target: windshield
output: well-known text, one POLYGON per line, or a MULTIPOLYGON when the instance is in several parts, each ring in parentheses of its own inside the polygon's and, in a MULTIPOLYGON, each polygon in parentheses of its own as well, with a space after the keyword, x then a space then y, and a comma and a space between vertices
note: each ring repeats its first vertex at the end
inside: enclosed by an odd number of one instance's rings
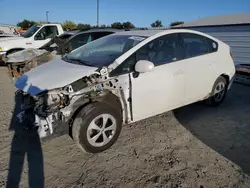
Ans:
POLYGON ((65 56, 64 60, 70 62, 77 62, 84 65, 96 67, 100 67, 107 66, 114 62, 114 60, 139 43, 146 38, 144 37, 135 36, 129 35, 119 35, 113 34, 115 35, 109 35, 102 38, 98 39, 83 46, 78 48, 67 55, 65 56))
POLYGON ((33 26, 29 28, 26 32, 21 35, 25 38, 31 37, 40 27, 41 26, 34 25, 33 26))

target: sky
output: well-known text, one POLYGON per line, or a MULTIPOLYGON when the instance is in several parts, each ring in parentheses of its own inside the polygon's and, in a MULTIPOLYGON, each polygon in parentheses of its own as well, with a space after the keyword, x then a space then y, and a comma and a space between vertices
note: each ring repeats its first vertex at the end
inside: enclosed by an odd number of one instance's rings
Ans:
MULTIPOLYGON (((151 23, 157 20, 161 20, 164 26, 168 26, 172 21, 182 21, 186 22, 193 21, 199 18, 226 14, 250 12, 250 0, 171 0, 99 0, 100 4, 99 15, 100 13, 99 24, 110 24, 117 21, 122 22, 129 21, 138 27, 149 27, 151 23)), ((49 21, 54 22, 62 22, 66 20, 70 20, 79 23, 87 23, 92 25, 96 25, 97 15, 97 0, 0 0, 0 23, 7 24, 16 25, 17 22, 27 19, 37 21, 46 21, 46 11, 49 11, 49 21)))

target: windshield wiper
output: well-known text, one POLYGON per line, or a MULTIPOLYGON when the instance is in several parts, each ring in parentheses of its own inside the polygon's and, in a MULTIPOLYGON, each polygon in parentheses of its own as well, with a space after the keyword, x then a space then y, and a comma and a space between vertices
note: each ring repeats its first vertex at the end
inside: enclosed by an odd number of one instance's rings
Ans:
POLYGON ((91 66, 89 64, 84 61, 80 59, 78 59, 68 58, 67 55, 62 58, 62 59, 67 62, 75 64, 84 65, 91 66))

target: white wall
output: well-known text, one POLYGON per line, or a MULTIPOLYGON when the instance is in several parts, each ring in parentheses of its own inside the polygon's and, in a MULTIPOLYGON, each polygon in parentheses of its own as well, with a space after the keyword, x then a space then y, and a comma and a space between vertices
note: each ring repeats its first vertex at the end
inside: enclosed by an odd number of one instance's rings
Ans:
POLYGON ((226 43, 230 46, 233 57, 235 64, 250 64, 250 24, 248 25, 240 26, 234 25, 236 26, 230 26, 210 27, 200 27, 194 28, 190 27, 189 29, 200 31, 208 34, 213 36, 226 43))

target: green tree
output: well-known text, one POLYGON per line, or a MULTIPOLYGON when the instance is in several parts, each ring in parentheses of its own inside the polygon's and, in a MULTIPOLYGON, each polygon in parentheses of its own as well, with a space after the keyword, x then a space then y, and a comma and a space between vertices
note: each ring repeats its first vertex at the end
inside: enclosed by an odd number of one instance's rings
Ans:
POLYGON ((122 29, 123 28, 123 24, 120 22, 115 22, 111 24, 111 27, 117 29, 122 29))
POLYGON ((176 26, 177 25, 184 24, 184 22, 182 21, 177 21, 170 23, 170 27, 176 26))
POLYGON ((80 23, 77 25, 77 29, 82 30, 87 30, 91 28, 91 25, 89 24, 84 24, 80 23))
POLYGON ((76 25, 73 21, 69 21, 67 20, 63 22, 62 25, 63 29, 67 31, 73 30, 77 29, 77 23, 76 25))
POLYGON ((125 22, 122 24, 124 29, 128 29, 135 28, 135 26, 130 22, 125 22))
POLYGON ((36 22, 35 21, 29 20, 24 19, 23 21, 17 23, 17 26, 23 28, 23 29, 27 29, 32 26, 36 24, 36 22))
POLYGON ((104 24, 102 25, 100 25, 99 28, 108 28, 109 26, 104 24))
POLYGON ((155 22, 151 24, 151 27, 163 27, 162 22, 159 20, 155 21, 155 22))

